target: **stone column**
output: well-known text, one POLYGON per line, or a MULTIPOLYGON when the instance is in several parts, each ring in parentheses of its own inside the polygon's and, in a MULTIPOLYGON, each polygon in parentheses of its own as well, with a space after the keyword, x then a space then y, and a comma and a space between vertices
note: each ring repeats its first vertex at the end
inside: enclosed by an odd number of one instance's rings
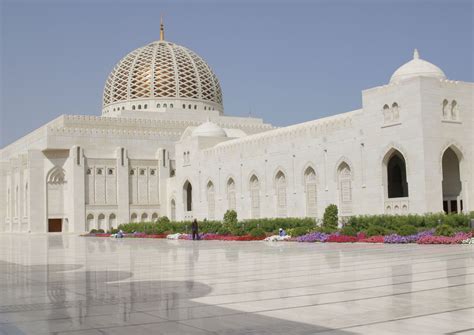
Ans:
POLYGON ((118 210, 117 217, 117 225, 130 222, 130 212, 129 189, 129 165, 128 152, 124 147, 120 147, 116 149, 117 175, 117 206, 118 210))
POLYGON ((43 154, 40 150, 28 150, 28 168, 29 192, 27 201, 29 202, 29 231, 34 232, 48 232, 48 226, 46 206, 47 202, 46 201, 46 184, 44 166, 44 160, 45 158, 43 154))
POLYGON ((65 178, 68 186, 64 203, 66 216, 63 219, 63 231, 72 232, 85 232, 85 172, 84 155, 82 147, 77 146, 73 146, 70 150, 68 159, 65 165, 66 174, 65 178), (68 218, 68 227, 65 227, 65 219, 68 218))

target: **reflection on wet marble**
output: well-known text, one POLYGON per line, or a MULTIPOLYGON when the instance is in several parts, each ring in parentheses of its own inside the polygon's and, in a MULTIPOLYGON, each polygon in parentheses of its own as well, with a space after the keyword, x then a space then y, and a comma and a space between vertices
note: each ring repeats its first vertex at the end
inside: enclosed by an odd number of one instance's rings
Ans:
POLYGON ((92 238, 55 234, 41 235, 0 234, 0 334, 225 334, 474 334, 474 245, 439 246, 403 245, 268 243, 258 242, 182 241, 92 238))

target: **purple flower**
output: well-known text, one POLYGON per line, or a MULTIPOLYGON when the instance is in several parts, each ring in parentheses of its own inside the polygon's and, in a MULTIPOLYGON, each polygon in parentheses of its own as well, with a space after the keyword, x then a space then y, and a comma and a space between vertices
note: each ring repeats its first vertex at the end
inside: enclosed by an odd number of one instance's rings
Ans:
POLYGON ((329 235, 325 233, 319 232, 312 232, 305 235, 300 236, 295 239, 299 242, 325 242, 329 237, 329 235))

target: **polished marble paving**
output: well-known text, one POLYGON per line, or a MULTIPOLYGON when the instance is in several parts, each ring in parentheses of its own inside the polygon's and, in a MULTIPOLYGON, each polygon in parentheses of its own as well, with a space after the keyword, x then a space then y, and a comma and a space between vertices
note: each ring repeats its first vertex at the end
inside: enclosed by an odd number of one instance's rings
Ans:
POLYGON ((58 234, 40 235, 0 234, 0 334, 75 334, 79 335, 118 334, 419 334, 474 334, 474 245, 439 246, 403 245, 276 243, 260 242, 178 241, 142 239, 89 238, 58 234))

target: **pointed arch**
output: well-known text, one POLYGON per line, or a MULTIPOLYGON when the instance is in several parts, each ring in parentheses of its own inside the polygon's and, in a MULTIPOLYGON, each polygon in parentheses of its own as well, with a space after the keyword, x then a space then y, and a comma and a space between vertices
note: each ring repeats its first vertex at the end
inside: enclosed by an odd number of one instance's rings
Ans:
POLYGON ((55 166, 48 172, 47 177, 46 179, 49 184, 58 184, 65 183, 66 181, 66 177, 65 171, 62 167, 56 166, 55 166))
POLYGON ((385 196, 387 199, 394 198, 405 198, 409 196, 409 190, 407 176, 407 166, 405 157, 402 152, 397 149, 392 147, 386 153, 382 161, 384 174, 383 175, 383 180, 385 191, 385 196))
POLYGON ((228 209, 231 210, 236 210, 236 186, 234 178, 230 177, 229 177, 226 184, 226 191, 227 195, 228 209))
POLYGON ((349 168, 351 172, 351 177, 353 180, 354 176, 354 167, 351 160, 347 157, 345 156, 343 156, 339 158, 334 167, 334 180, 337 184, 337 182, 339 178, 339 169, 342 164, 346 164, 349 168))
POLYGON ((339 209, 341 216, 348 216, 352 214, 352 186, 353 172, 350 166, 346 161, 342 161, 337 168, 337 181, 339 196, 339 209))
POLYGON ((109 230, 113 228, 116 228, 117 224, 117 222, 116 215, 113 213, 112 212, 109 216, 109 221, 108 226, 109 230))
POLYGON ((89 213, 86 218, 86 232, 89 232, 92 228, 93 230, 94 224, 94 215, 91 213, 89 213))
POLYGON ((309 166, 304 170, 304 184, 305 188, 306 206, 306 216, 311 217, 317 217, 317 190, 316 173, 313 167, 309 166))
POLYGON ((170 220, 172 221, 176 221, 176 201, 173 197, 170 201, 170 220))
POLYGON ((215 188, 213 182, 209 180, 206 186, 206 195, 208 206, 208 218, 212 220, 215 219, 215 188))
POLYGON ((274 180, 274 184, 276 199, 276 208, 277 216, 282 217, 287 216, 287 179, 286 175, 282 170, 278 170, 275 175, 274 180))
POLYGON ((459 213, 467 211, 465 207, 467 205, 463 198, 463 179, 462 177, 464 173, 464 156, 461 150, 456 145, 452 144, 445 147, 442 151, 441 155, 442 187, 443 209, 447 213, 459 213))
POLYGON ((260 216, 260 182, 258 176, 254 173, 250 176, 249 181, 250 198, 251 202, 251 217, 254 218, 259 218, 260 216))
POLYGON ((193 208, 193 195, 192 193, 193 189, 192 185, 189 180, 186 180, 183 185, 183 197, 184 211, 187 212, 191 212, 193 208))
POLYGON ((105 215, 101 213, 100 215, 99 213, 97 225, 97 229, 104 229, 105 227, 105 215))

